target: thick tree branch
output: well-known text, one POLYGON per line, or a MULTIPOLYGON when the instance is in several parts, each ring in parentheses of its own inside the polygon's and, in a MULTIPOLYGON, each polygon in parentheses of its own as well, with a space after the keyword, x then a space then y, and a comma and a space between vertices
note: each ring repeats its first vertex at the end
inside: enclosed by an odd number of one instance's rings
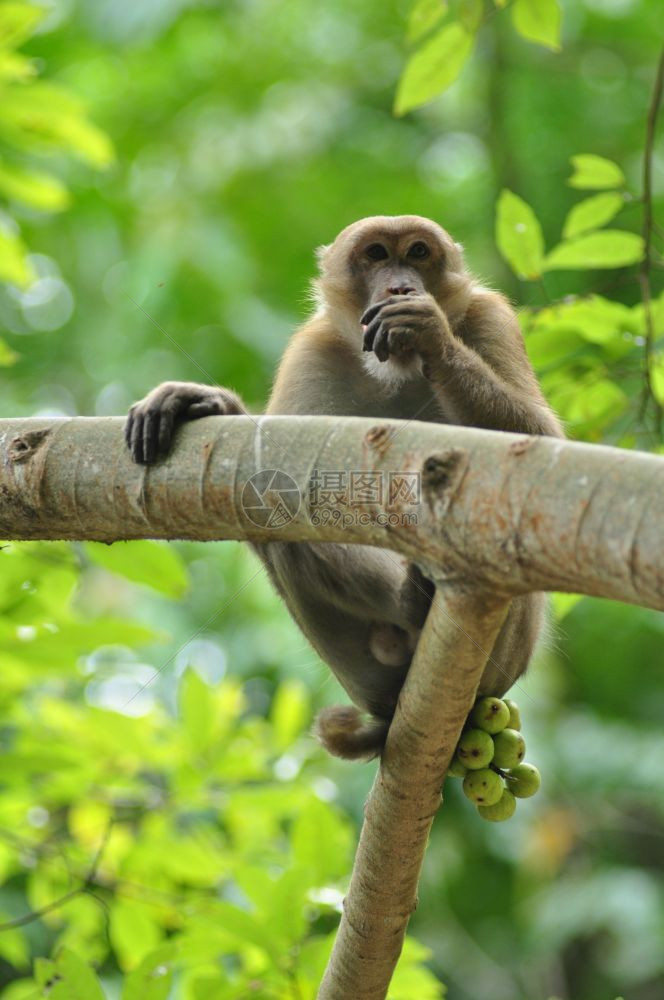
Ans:
MULTIPOLYGON (((564 590, 613 598, 664 610, 664 457, 544 438, 412 422, 323 417, 215 417, 184 425, 171 458, 149 468, 133 465, 124 446, 121 418, 0 420, 0 539, 114 539, 153 538, 344 541, 392 548, 444 575, 449 582, 472 581, 507 594, 539 590, 564 590), (258 470, 279 469, 291 476, 303 497, 297 515, 274 527, 259 526, 248 516, 245 484, 258 470), (385 487, 382 497, 331 509, 310 487, 320 471, 376 475, 385 487), (421 503, 398 496, 390 503, 388 485, 405 474, 421 477, 421 503)), ((271 492, 265 501, 277 508, 281 495, 271 492)))

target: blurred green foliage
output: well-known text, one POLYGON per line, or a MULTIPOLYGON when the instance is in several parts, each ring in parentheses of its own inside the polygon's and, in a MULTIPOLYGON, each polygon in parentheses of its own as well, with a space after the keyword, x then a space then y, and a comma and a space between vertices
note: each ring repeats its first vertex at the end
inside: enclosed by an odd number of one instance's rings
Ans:
MULTIPOLYGON (((316 6, 297 0, 159 0, 50 0, 40 6, 0 1, 0 276, 1 415, 120 413, 162 378, 229 383, 259 408, 289 332, 306 311, 314 248, 363 214, 413 212, 437 218, 464 244, 471 266, 518 302, 529 354, 573 438, 660 449, 662 441, 652 405, 643 412, 645 316, 637 279, 642 230, 641 176, 646 117, 661 36, 660 12, 649 0, 587 0, 563 5, 562 29, 554 0, 503 3, 347 0, 316 6), (426 59, 441 71, 431 83, 426 59)), ((316 707, 340 698, 335 684, 284 613, 252 555, 235 544, 8 545, 0 551, 2 700, 0 794, 0 997, 131 1000, 313 997, 331 942, 372 769, 326 760, 306 732, 316 707)), ((480 822, 452 786, 432 833, 413 930, 390 993, 391 1000, 435 999, 481 1000, 659 1000, 664 992, 664 735, 664 626, 660 615, 641 609, 560 596, 551 644, 516 690, 531 758, 543 772, 543 791, 499 829, 480 822)), ((662 241, 654 232, 652 391, 664 404, 662 241)), ((654 157, 656 186, 662 182, 661 145, 654 157)))
MULTIPOLYGON (((31 168, 31 162, 42 154, 72 153, 93 166, 106 167, 112 159, 111 145, 106 135, 87 119, 81 101, 67 88, 37 80, 38 69, 36 61, 18 52, 18 47, 33 34, 45 15, 45 10, 21 0, 5 0, 0 6, 0 93, 2 97, 2 112, 0 116, 0 139, 2 154, 0 161, 0 195, 9 201, 38 211, 58 212, 70 205, 66 187, 52 172, 31 168)), ((0 220, 0 278, 24 289, 35 282, 36 274, 25 247, 8 217, 4 215, 0 220)))
MULTIPOLYGON (((151 628, 126 620, 85 620, 71 600, 77 583, 98 608, 97 588, 134 603, 138 576, 175 600, 180 596, 184 566, 171 547, 148 542, 112 547, 113 563, 100 570, 99 546, 11 545, 3 553, 2 635, 0 640, 4 669, 2 745, 3 774, 0 795, 1 967, 27 971, 32 955, 54 954, 53 960, 37 959, 31 979, 20 978, 2 993, 5 998, 51 997, 84 1000, 121 995, 126 1000, 168 998, 172 984, 184 998, 314 997, 327 960, 352 856, 354 827, 332 803, 337 788, 322 772, 320 755, 306 731, 311 719, 311 697, 303 678, 283 679, 263 714, 256 709, 257 695, 237 676, 226 676, 223 647, 192 641, 179 650, 162 699, 155 697, 155 669, 140 659, 144 647, 160 638, 151 628), (39 923, 21 920, 27 908, 40 914, 39 923)), ((443 994, 434 976, 420 964, 431 952, 410 941, 390 995, 396 1000, 435 1000, 443 994)), ((231 556, 223 578, 231 582, 235 574, 231 556)), ((260 627, 268 629, 269 610, 260 627)))

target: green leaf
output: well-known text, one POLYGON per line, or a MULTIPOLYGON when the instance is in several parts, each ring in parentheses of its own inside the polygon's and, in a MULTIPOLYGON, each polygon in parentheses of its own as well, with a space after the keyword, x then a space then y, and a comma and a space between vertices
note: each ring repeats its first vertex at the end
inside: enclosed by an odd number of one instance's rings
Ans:
POLYGON ((459 22, 468 32, 475 33, 479 27, 481 22, 484 8, 483 0, 456 0, 456 15, 459 22))
POLYGON ((19 355, 14 352, 4 340, 0 337, 0 367, 8 367, 14 364, 18 359, 19 355))
POLYGON ((282 943, 276 928, 263 923, 259 916, 224 901, 219 901, 209 908, 209 915, 215 926, 222 929, 237 941, 239 947, 246 948, 248 944, 252 944, 266 953, 275 964, 279 964, 283 956, 281 948, 282 943))
POLYGON ((42 1000, 43 994, 33 979, 20 979, 14 981, 3 990, 1 996, 3 1000, 42 1000))
POLYGON ((394 109, 396 115, 401 115, 427 102, 442 92, 456 80, 473 47, 474 36, 456 22, 445 26, 411 56, 399 81, 394 109))
POLYGON ((291 846, 295 862, 297 866, 310 872, 313 886, 322 886, 328 881, 338 879, 346 872, 350 857, 350 834, 347 826, 333 808, 318 799, 313 799, 300 810, 293 824, 291 839, 291 846))
MULTIPOLYGON (((557 302, 538 311, 532 322, 531 330, 551 330, 559 346, 558 361, 561 347, 574 351, 573 343, 566 340, 565 333, 573 332, 589 342, 597 345, 619 344, 629 351, 632 347, 622 336, 624 332, 629 332, 634 325, 633 312, 627 305, 609 300, 597 295, 593 295, 565 302, 557 302)), ((555 353, 550 360, 555 364, 556 357, 555 353)))
POLYGON ((113 149, 109 138, 86 118, 84 105, 72 93, 58 86, 36 81, 27 86, 10 88, 4 93, 0 129, 7 140, 20 148, 37 151, 57 149, 63 149, 75 154, 93 166, 100 168, 108 166, 113 160, 113 149))
POLYGON ((234 880, 255 906, 263 921, 273 928, 279 934, 283 947, 290 947, 304 936, 306 929, 306 914, 307 892, 311 888, 309 872, 296 868, 289 868, 276 878, 253 866, 237 866, 234 880))
POLYGON ((49 211, 60 211, 68 207, 70 200, 67 190, 62 183, 48 174, 0 164, 0 192, 8 199, 18 201, 38 210, 49 211))
POLYGON ((33 967, 33 973, 35 981, 38 986, 44 986, 54 977, 56 969, 54 960, 37 957, 34 962, 33 967))
POLYGON ((653 392, 660 405, 664 405, 664 356, 658 353, 653 359, 650 371, 650 379, 653 392))
POLYGON ((288 747, 301 734, 307 723, 310 715, 310 707, 307 689, 303 683, 295 680, 281 682, 272 704, 271 719, 276 747, 281 751, 288 747))
POLYGON ((586 385, 581 382, 578 393, 569 401, 564 416, 572 425, 588 425, 601 428, 617 418, 626 408, 628 404, 628 398, 622 390, 613 382, 607 379, 600 379, 596 381, 591 381, 586 385))
POLYGON ((72 623, 62 622, 54 629, 48 623, 32 626, 28 632, 22 631, 13 624, 0 621, 0 653, 18 657, 38 670, 57 669, 72 671, 77 657, 103 646, 112 645, 140 646, 155 641, 159 636, 149 627, 124 620, 114 619, 98 619, 91 622, 72 623))
POLYGON ((555 51, 560 51, 561 12, 557 0, 515 0, 512 8, 512 20, 515 28, 521 36, 528 40, 547 47, 555 51))
POLYGON ((0 48, 15 48, 32 35, 36 26, 44 17, 47 9, 20 2, 9 2, 5 0, 0 5, 0 48))
MULTIPOLYGON (((322 936, 310 937, 299 946, 298 953, 298 961, 297 968, 300 975, 305 976, 307 981, 315 990, 323 977, 336 936, 336 932, 322 936)), ((310 996, 315 997, 317 992, 313 991, 310 996)))
POLYGON ((624 205, 624 200, 621 194, 614 192, 608 192, 595 195, 582 201, 574 206, 567 215, 563 228, 563 236, 568 239, 598 228, 602 226, 614 217, 624 205))
POLYGON ((624 186, 625 179, 622 171, 619 166, 612 161, 593 154, 579 154, 571 157, 570 161, 575 171, 568 181, 569 186, 581 189, 606 189, 624 186))
POLYGON ((27 250, 20 238, 16 235, 0 230, 0 280, 8 282, 24 289, 34 281, 35 275, 27 257, 27 250))
MULTIPOLYGON (((18 969, 26 969, 30 966, 31 956, 28 941, 22 928, 16 927, 4 929, 0 934, 0 957, 18 969)), ((0 911, 0 922, 10 919, 10 914, 0 911)))
POLYGON ((532 280, 541 276, 544 253, 544 240, 540 224, 531 207, 524 201, 508 189, 503 189, 497 203, 496 230, 496 241, 502 255, 519 277, 532 280))
POLYGON ((404 947, 389 988, 387 1000, 411 1000, 416 997, 420 1000, 443 1000, 446 991, 444 986, 424 964, 433 954, 430 950, 412 938, 407 938, 404 943, 404 947))
MULTIPOLYGON (((83 799, 77 802, 72 803, 68 811, 67 824, 74 838, 82 845, 91 849, 97 849, 107 833, 112 815, 112 809, 107 803, 88 799, 83 799)), ((98 719, 100 713, 96 713, 98 719)))
POLYGON ((446 0, 417 0, 409 13, 406 38, 409 43, 417 42, 432 30, 444 16, 447 10, 446 0))
POLYGON ((557 621, 561 621, 585 595, 565 592, 555 592, 550 595, 554 615, 557 621))
POLYGON ((572 240, 561 242, 550 251, 544 262, 544 271, 567 269, 579 270, 623 267, 634 264, 642 259, 644 250, 643 238, 635 234, 618 230, 601 230, 572 240))
POLYGON ((209 744, 214 731, 216 711, 212 690, 202 679, 196 671, 188 667, 183 674, 179 688, 179 705, 185 728, 195 751, 199 752, 205 749, 209 744))
POLYGON ((224 873, 229 868, 229 856, 221 850, 212 832, 205 836, 202 830, 196 834, 189 835, 173 833, 172 837, 159 842, 163 851, 159 865, 161 871, 175 882, 206 888, 210 886, 210 872, 224 873))
POLYGON ((113 901, 110 911, 109 932, 110 939, 117 956, 120 967, 126 970, 133 968, 143 961, 149 953, 153 952, 161 939, 161 931, 151 917, 152 910, 137 901, 117 899, 113 901))
POLYGON ((172 962, 175 948, 171 945, 167 945, 148 954, 136 969, 126 977, 122 994, 122 1000, 167 1000, 172 984, 173 975, 172 962))
POLYGON ((310 872, 294 868, 286 870, 275 882, 268 900, 263 900, 263 909, 272 925, 278 928, 285 946, 292 949, 307 933, 307 894, 310 887, 310 872))
POLYGON ((189 582, 186 567, 175 548, 168 543, 153 541, 131 541, 129 542, 116 542, 111 545, 100 543, 85 543, 85 550, 91 561, 109 571, 124 577, 134 582, 146 585, 174 599, 179 599, 186 592, 189 582))
POLYGON ((9 81, 19 81, 24 82, 35 76, 37 71, 36 66, 34 61, 18 53, 0 48, 0 80, 9 81))
POLYGON ((51 1000, 105 1000, 104 994, 97 978, 90 966, 84 962, 73 952, 67 949, 62 949, 56 958, 55 962, 54 977, 55 981, 45 994, 51 1000))

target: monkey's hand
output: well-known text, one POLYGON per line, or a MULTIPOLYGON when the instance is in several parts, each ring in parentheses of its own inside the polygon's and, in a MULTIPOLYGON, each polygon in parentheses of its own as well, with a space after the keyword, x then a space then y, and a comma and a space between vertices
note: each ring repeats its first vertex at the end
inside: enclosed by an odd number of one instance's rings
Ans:
POLYGON ((150 464, 169 451, 176 426, 180 422, 211 415, 224 415, 241 414, 247 412, 239 397, 229 390, 195 383, 175 382, 166 382, 153 389, 144 399, 131 406, 125 428, 125 439, 134 461, 140 464, 150 464))
POLYGON ((393 357, 404 360, 415 353, 420 355, 425 370, 432 362, 441 361, 447 341, 452 337, 445 315, 430 294, 392 296, 371 306, 360 319, 364 329, 363 351, 373 351, 379 361, 384 362, 393 357))

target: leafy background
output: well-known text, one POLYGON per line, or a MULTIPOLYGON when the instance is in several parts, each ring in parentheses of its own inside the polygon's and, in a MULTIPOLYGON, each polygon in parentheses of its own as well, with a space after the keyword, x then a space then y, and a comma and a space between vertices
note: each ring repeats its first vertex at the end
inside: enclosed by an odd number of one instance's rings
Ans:
MULTIPOLYGON (((258 410, 290 330, 307 312, 314 247, 363 214, 414 212, 434 217, 464 243, 472 268, 520 304, 527 345, 548 396, 574 438, 660 451, 664 394, 661 229, 652 228, 650 329, 641 298, 644 132, 661 38, 658 7, 647 0, 584 0, 559 9, 553 0, 494 4, 334 0, 330 3, 62 0, 37 5, 1 0, 0 22, 0 415, 119 414, 162 378, 194 379, 232 385, 258 410)), ((145 542, 119 545, 7 544, 0 552, 2 699, 0 794, 0 983, 2 1000, 313 998, 334 934, 372 766, 348 766, 325 758, 307 733, 315 708, 340 698, 335 684, 285 615, 252 555, 235 543, 162 545, 145 542)), ((522 1000, 657 1000, 664 991, 664 734, 664 618, 643 609, 559 595, 551 643, 516 689, 530 753, 544 774, 544 790, 503 827, 481 823, 454 785, 435 824, 409 940, 391 990, 390 1000, 522 1000)), ((655 188, 662 182, 661 143, 653 156, 655 188)))

